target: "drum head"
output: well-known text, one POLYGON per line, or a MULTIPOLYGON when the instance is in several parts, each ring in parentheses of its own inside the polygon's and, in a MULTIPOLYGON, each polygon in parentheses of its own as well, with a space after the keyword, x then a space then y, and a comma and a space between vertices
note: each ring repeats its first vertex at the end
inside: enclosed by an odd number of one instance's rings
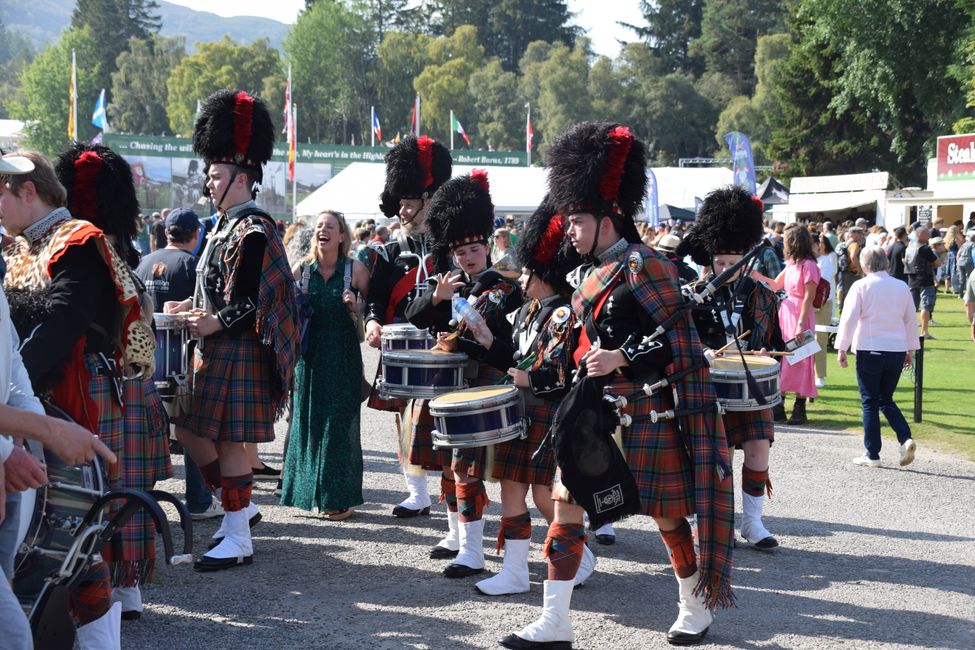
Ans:
POLYGON ((438 397, 430 402, 430 409, 447 409, 454 411, 466 407, 473 409, 494 406, 517 400, 519 392, 515 386, 509 385, 497 386, 475 387, 447 393, 438 397))
MULTIPOLYGON (((744 366, 740 357, 736 355, 734 356, 726 356, 715 358, 711 363, 712 369, 724 371, 744 371, 744 366)), ((771 357, 755 356, 746 356, 745 359, 750 370, 754 371, 759 370, 768 369, 778 365, 777 361, 771 357)))

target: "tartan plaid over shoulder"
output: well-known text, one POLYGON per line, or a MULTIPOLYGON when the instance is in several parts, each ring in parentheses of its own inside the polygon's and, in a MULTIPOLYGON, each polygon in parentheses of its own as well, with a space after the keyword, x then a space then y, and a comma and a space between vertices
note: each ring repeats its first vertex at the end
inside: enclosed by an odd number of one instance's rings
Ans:
POLYGON ((759 350, 763 347, 770 351, 784 349, 784 344, 779 326, 778 315, 778 300, 775 294, 761 283, 751 281, 754 286, 749 297, 747 308, 750 312, 753 323, 752 332, 749 337, 749 350, 759 350))
POLYGON ((276 415, 280 415, 286 406, 293 375, 300 351, 300 340, 294 277, 289 265, 284 247, 276 228, 269 218, 263 212, 255 212, 239 219, 224 251, 224 263, 231 270, 225 288, 225 300, 231 299, 238 274, 238 265, 242 257, 240 247, 248 234, 259 232, 265 234, 266 240, 256 314, 256 331, 260 342, 274 351, 279 383, 275 408, 276 415))
MULTIPOLYGON (((732 554, 734 539, 734 504, 730 457, 722 421, 715 410, 714 414, 699 414, 681 418, 677 423, 681 437, 694 464, 694 496, 700 551, 698 557, 699 581, 694 593, 703 593, 709 607, 734 605, 734 596, 731 589, 732 554)), ((676 266, 645 244, 630 244, 617 255, 615 261, 601 264, 594 271, 602 281, 601 286, 609 287, 618 273, 622 274, 634 297, 656 323, 663 323, 683 302, 676 266)), ((664 371, 670 375, 703 362, 703 350, 689 312, 665 333, 673 353, 673 361, 664 371)), ((675 408, 687 409, 716 404, 716 396, 705 365, 674 385, 675 408)), ((576 314, 588 314, 598 301, 602 292, 582 298, 578 290, 572 299, 576 314)))

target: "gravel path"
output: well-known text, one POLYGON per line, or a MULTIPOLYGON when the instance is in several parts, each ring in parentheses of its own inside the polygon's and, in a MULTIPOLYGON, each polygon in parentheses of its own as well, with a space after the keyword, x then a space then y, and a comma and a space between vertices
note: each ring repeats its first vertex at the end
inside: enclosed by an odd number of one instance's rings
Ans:
MULTIPOLYGON (((782 544, 774 554, 739 548, 735 555, 735 586, 739 608, 718 612, 705 647, 761 648, 904 647, 975 649, 975 464, 931 451, 920 439, 917 461, 906 470, 896 466, 896 445, 886 437, 883 469, 861 468, 849 462, 863 451, 858 436, 783 426, 771 455, 775 496, 767 506, 765 523, 782 544)), ((540 610, 545 565, 540 548, 547 527, 535 511, 530 594, 493 598, 479 596, 472 587, 474 579, 448 580, 439 575, 444 563, 427 559, 428 550, 447 528, 443 506, 435 506, 431 516, 397 521, 388 512, 403 496, 403 482, 396 464, 392 416, 364 408, 362 424, 366 502, 348 521, 334 522, 276 504, 272 483, 258 483, 254 494, 265 519, 254 531, 255 565, 214 574, 200 574, 187 567, 162 567, 145 593, 146 613, 138 622, 123 622, 123 648, 479 648, 498 647, 497 639, 533 620, 540 610)), ((652 520, 637 516, 618 525, 616 546, 591 545, 600 559, 595 576, 572 597, 576 648, 667 648, 664 633, 676 616, 676 583, 652 520)), ((488 485, 493 504, 486 511, 485 545, 489 571, 498 571, 502 560, 492 553, 500 511, 497 485, 488 485)), ((279 438, 261 451, 270 464, 280 465, 285 426, 278 424, 279 438)), ((194 548, 203 550, 219 519, 197 524, 194 548)), ((160 486, 182 496, 182 466, 177 466, 177 478, 160 486)), ((431 492, 439 487, 431 473, 431 492)), ((736 457, 736 481, 742 460, 736 457)))

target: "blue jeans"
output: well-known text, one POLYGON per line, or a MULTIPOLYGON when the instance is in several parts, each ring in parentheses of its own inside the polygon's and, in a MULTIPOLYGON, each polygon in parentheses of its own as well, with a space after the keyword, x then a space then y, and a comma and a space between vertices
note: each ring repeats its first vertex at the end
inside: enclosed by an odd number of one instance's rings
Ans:
POLYGON ((211 493, 205 482, 199 469, 188 453, 184 451, 185 481, 185 493, 187 509, 192 513, 199 513, 203 512, 209 508, 213 498, 211 493))
POLYGON ((864 445, 870 459, 878 459, 881 448, 880 423, 879 413, 883 413, 885 417, 897 436, 898 442, 902 444, 911 437, 910 428, 902 413, 893 400, 893 395, 902 372, 906 353, 902 352, 872 351, 858 350, 856 354, 856 374, 862 402, 862 418, 864 430, 864 445))

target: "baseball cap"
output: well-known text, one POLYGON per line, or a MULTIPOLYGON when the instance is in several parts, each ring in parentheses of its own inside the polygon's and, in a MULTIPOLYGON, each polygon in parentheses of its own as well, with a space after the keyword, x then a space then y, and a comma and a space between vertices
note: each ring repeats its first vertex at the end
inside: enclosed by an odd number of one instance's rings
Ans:
POLYGON ((200 225, 198 216, 193 210, 182 208, 178 208, 171 211, 167 216, 165 223, 165 228, 176 227, 188 231, 196 230, 200 225))
POLYGON ((912 230, 916 230, 922 227, 922 222, 918 221, 916 221, 911 224, 911 228, 912 230))
POLYGON ((0 156, 0 174, 5 175, 21 175, 31 173, 34 169, 34 165, 32 161, 24 156, 12 155, 0 156))

